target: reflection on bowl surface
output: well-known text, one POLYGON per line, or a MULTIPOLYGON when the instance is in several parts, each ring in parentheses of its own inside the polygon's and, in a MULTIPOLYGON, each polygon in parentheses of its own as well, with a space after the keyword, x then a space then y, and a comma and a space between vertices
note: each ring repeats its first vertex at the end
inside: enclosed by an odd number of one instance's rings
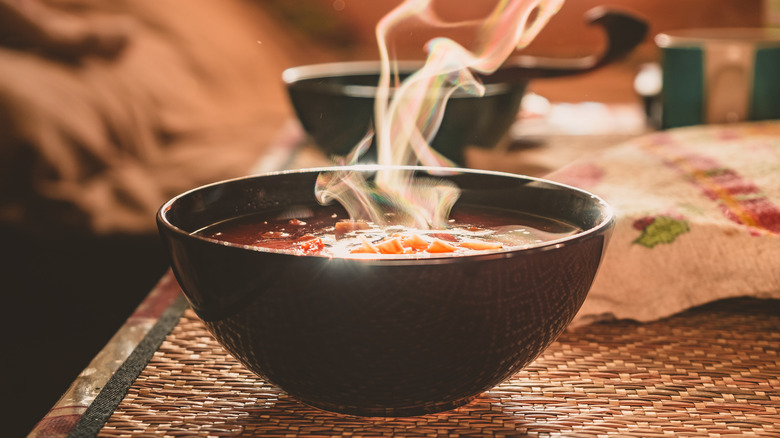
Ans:
MULTIPOLYGON (((241 178, 205 186, 176 197, 162 207, 156 220, 171 258, 173 270, 194 310, 221 344, 248 368, 303 402, 326 410, 362 415, 404 416, 447 410, 463 404, 506 379, 533 360, 564 330, 584 301, 602 257, 613 223, 612 211, 602 200, 581 190, 539 179, 460 168, 441 178, 453 180, 462 190, 458 204, 474 207, 497 208, 529 213, 573 224, 584 231, 542 246, 480 255, 421 259, 347 259, 297 255, 230 245, 191 234, 204 227, 239 216, 303 205, 316 206, 313 187, 321 168, 241 178)), ((370 176, 375 168, 361 166, 360 170, 370 176)), ((415 168, 422 175, 434 169, 415 168)))

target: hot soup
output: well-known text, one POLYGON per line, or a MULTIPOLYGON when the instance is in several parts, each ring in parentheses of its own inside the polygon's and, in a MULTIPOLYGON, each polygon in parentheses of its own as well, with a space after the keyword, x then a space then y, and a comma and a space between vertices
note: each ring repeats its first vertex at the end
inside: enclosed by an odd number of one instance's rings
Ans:
POLYGON ((558 221, 533 215, 498 209, 455 207, 450 216, 446 229, 424 230, 411 229, 400 226, 390 226, 380 227, 368 222, 352 221, 340 206, 322 206, 314 205, 296 207, 270 214, 266 213, 243 216, 209 226, 192 234, 233 244, 275 250, 300 255, 320 255, 330 257, 374 258, 379 257, 434 257, 438 255, 466 255, 492 251, 512 250, 536 246, 580 232, 580 228, 558 221))

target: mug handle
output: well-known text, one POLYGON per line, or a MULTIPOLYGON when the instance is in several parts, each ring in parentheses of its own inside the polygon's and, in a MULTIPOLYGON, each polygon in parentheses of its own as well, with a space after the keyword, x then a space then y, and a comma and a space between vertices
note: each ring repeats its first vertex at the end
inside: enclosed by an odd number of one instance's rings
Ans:
POLYGON ((547 78, 574 75, 592 71, 625 58, 645 39, 650 25, 636 14, 609 7, 599 6, 591 9, 585 14, 587 24, 601 27, 606 35, 607 45, 603 53, 579 58, 554 58, 523 55, 511 57, 495 72, 491 75, 493 82, 504 81, 510 82, 517 81, 525 81, 531 78, 547 78))
POLYGON ((707 124, 730 123, 744 121, 749 119, 749 110, 751 103, 753 73, 754 67, 754 45, 748 42, 711 41, 706 43, 703 48, 705 98, 703 119, 707 124))

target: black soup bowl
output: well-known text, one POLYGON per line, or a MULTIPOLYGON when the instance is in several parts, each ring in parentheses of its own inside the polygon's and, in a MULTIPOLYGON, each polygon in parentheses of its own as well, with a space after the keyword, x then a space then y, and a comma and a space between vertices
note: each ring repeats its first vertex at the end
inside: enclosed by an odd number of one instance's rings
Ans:
MULTIPOLYGON (((501 209, 563 221, 582 229, 575 234, 524 249, 456 256, 442 255, 414 258, 340 258, 317 255, 302 255, 226 243, 192 234, 205 227, 241 216, 260 213, 271 217, 286 209, 319 208, 313 192, 318 173, 337 169, 329 168, 281 172, 218 182, 181 194, 163 205, 157 215, 158 228, 171 259, 172 269, 191 306, 220 344, 250 370, 300 401, 328 411, 369 416, 407 416, 447 410, 462 405, 513 375, 543 352, 568 325, 584 301, 604 253, 614 222, 613 212, 603 200, 583 190, 541 179, 481 170, 411 167, 415 175, 452 180, 463 191, 454 208, 501 209)), ((372 179, 377 166, 356 166, 352 169, 372 179)))
MULTIPOLYGON (((590 9, 585 17, 587 23, 600 27, 606 35, 606 48, 601 54, 578 58, 548 58, 523 55, 510 57, 493 75, 475 75, 485 86, 485 95, 480 97, 456 89, 449 100, 436 136, 431 141, 431 147, 460 166, 465 164, 464 149, 469 146, 492 148, 502 139, 516 120, 528 82, 536 78, 548 78, 582 74, 616 62, 630 54, 646 35, 648 26, 644 20, 630 13, 602 7, 590 9)), ((321 150, 328 155, 346 155, 373 128, 374 100, 380 75, 380 63, 376 61, 353 61, 297 66, 284 70, 282 78, 293 108, 304 130, 321 150)), ((403 80, 422 66, 421 62, 403 61, 397 64, 399 78, 403 80)), ((365 157, 366 162, 375 161, 376 150, 372 145, 365 157)))

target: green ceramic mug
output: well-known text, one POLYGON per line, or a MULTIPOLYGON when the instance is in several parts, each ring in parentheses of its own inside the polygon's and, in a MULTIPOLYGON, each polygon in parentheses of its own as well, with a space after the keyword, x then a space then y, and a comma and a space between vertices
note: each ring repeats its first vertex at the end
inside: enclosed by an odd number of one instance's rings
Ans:
POLYGON ((714 28, 710 29, 691 29, 663 33, 656 36, 656 43, 661 49, 663 72, 663 84, 662 125, 663 129, 681 126, 735 122, 751 120, 780 119, 780 29, 760 28, 714 28))

